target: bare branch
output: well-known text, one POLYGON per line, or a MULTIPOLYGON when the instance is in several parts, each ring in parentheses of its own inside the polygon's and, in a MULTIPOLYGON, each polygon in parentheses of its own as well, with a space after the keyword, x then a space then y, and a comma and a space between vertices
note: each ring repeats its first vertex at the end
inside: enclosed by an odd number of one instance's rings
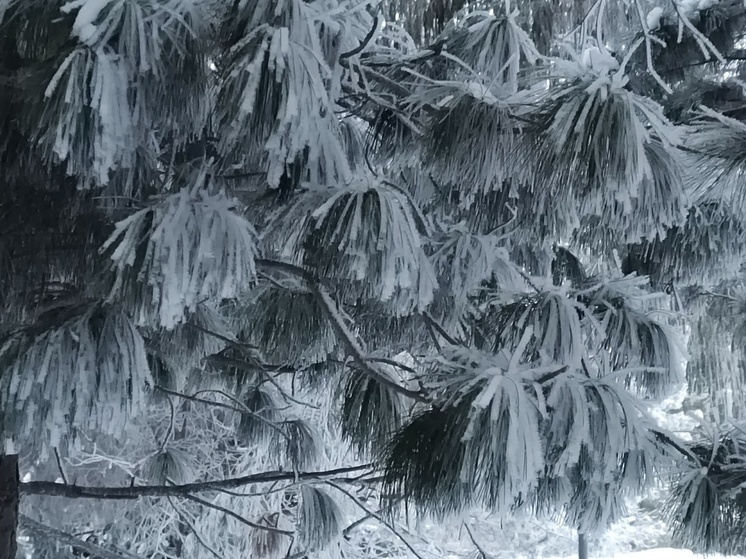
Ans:
POLYGON ((474 537, 472 532, 468 524, 469 523, 464 522, 463 524, 472 542, 478 551, 481 555, 482 559, 491 559, 491 555, 487 554, 484 550, 479 544, 474 537))
POLYGON ((221 512, 231 517, 253 529, 269 531, 292 537, 294 532, 277 528, 270 526, 258 524, 251 521, 239 515, 233 511, 190 494, 185 494, 184 498, 221 512))
POLYGON ((180 510, 179 510, 169 497, 168 500, 174 510, 180 518, 187 526, 192 532, 199 543, 213 555, 218 559, 226 559, 216 551, 209 545, 204 541, 196 529, 189 520, 184 513, 180 510))
POLYGON ((423 559, 422 557, 402 534, 392 525, 383 519, 381 515, 371 510, 366 506, 350 492, 331 481, 325 483, 343 493, 348 497, 360 508, 367 514, 374 518, 400 540, 404 543, 407 548, 419 559, 423 559))
POLYGON ((62 479, 65 484, 69 484, 68 479, 64 470, 60 456, 59 451, 57 447, 55 447, 54 450, 55 457, 58 468, 62 479))

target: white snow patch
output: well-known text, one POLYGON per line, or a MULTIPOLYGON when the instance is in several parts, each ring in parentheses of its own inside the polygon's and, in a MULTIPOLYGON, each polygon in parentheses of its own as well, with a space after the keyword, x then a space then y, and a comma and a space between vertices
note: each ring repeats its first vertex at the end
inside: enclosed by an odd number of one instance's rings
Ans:
MULTIPOLYGON (((657 548, 636 552, 632 552, 617 554, 612 557, 601 557, 595 556, 591 551, 590 556, 593 559, 704 559, 705 555, 700 555, 688 550, 668 548, 657 548)), ((726 556, 711 554, 706 556, 707 559, 723 559, 727 557, 730 559, 743 559, 742 556, 726 556)), ((564 558, 545 558, 548 559, 571 559, 577 556, 571 556, 564 558)))

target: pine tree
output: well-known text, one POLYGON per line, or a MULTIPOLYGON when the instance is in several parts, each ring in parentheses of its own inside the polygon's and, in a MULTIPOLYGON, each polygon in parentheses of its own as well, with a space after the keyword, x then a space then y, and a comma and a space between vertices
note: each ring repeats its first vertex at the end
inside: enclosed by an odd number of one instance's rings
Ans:
POLYGON ((444 518, 473 508, 557 518, 583 536, 601 533, 624 513, 626 501, 656 482, 671 482, 669 517, 678 542, 706 550, 739 551, 743 537, 743 407, 746 231, 742 223, 746 161, 746 7, 741 0, 517 2, 475 3, 410 0, 0 0, 0 169, 0 421, 6 462, 19 465, 24 482, 4 481, 1 542, 16 516, 35 558, 52 557, 365 557, 383 536, 364 531, 367 521, 384 526, 407 554, 419 551, 398 527, 403 516, 444 518), (648 408, 684 386, 710 399, 701 431, 682 441, 656 424, 648 408))

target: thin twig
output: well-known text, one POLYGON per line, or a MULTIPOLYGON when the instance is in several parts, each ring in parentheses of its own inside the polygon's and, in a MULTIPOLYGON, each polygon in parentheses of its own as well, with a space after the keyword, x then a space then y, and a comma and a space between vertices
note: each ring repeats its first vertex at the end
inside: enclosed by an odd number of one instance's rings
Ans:
POLYGON ((265 377, 267 381, 271 383, 280 393, 283 398, 289 401, 297 404, 303 406, 311 408, 316 410, 320 409, 320 406, 303 401, 295 398, 287 393, 271 375, 265 373, 265 377))
POLYGON ((647 69, 665 92, 669 94, 673 93, 672 89, 662 78, 656 70, 653 63, 652 54, 652 42, 655 41, 665 47, 665 42, 659 38, 652 36, 647 25, 647 19, 643 12, 643 9, 639 0, 635 0, 635 5, 639 20, 645 39, 647 69))
POLYGON ((399 368, 406 371, 415 374, 418 372, 416 370, 393 359, 386 358, 380 357, 367 357, 368 361, 377 362, 390 365, 396 368, 399 368))
POLYGON ((56 448, 55 446, 54 451, 55 457, 58 468, 62 479, 65 484, 69 484, 68 479, 65 473, 59 453, 57 446, 56 448))
POLYGON ((463 343, 459 341, 454 338, 449 334, 445 330, 430 314, 426 312, 422 312, 421 315, 424 319, 428 325, 429 325, 434 329, 450 344, 454 346, 463 345, 463 343))
POLYGON ((209 545, 204 541, 196 529, 191 523, 184 513, 175 506, 170 497, 168 500, 174 510, 180 518, 187 526, 192 532, 199 543, 216 557, 216 559, 226 559, 216 551, 209 545))
POLYGON ((237 349, 243 351, 250 349, 258 349, 257 347, 249 344, 242 343, 234 339, 232 339, 219 333, 206 328, 200 325, 185 321, 184 326, 189 327, 216 338, 237 349))
POLYGON ((395 528, 389 523, 383 519, 381 515, 371 510, 362 503, 350 492, 331 481, 324 482, 347 496, 360 508, 385 527, 401 541, 402 541, 409 550, 419 559, 424 559, 415 549, 405 537, 395 528))
POLYGON ((170 439, 172 435, 174 430, 175 418, 176 413, 174 404, 170 396, 167 396, 167 400, 169 404, 170 408, 170 418, 169 427, 164 437, 160 447, 161 452, 164 450, 170 439))
POLYGON ((725 63, 725 59, 714 44, 701 32, 697 29, 680 9, 679 6, 675 0, 670 0, 673 6, 681 23, 688 28, 693 35, 704 56, 709 59, 710 57, 708 50, 717 58, 720 63, 725 63))
POLYGON ((274 429, 285 438, 288 438, 285 432, 278 425, 263 417, 257 412, 251 410, 244 404, 240 400, 221 390, 215 389, 203 389, 194 394, 196 395, 203 393, 216 393, 234 402, 243 411, 242 413, 249 415, 263 422, 274 429))
POLYGON ((185 494, 184 498, 221 512, 254 529, 259 530, 269 531, 292 537, 294 532, 277 528, 271 526, 267 526, 255 523, 239 515, 233 511, 190 494, 185 494))
POLYGON ((491 559, 491 556, 487 554, 484 550, 476 540, 467 522, 462 522, 472 542, 482 557, 482 559, 491 559))

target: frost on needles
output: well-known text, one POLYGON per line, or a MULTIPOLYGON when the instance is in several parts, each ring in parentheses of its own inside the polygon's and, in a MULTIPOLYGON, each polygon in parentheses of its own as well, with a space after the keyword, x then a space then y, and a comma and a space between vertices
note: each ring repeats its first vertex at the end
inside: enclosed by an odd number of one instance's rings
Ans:
POLYGON ((653 486, 662 490, 658 508, 677 542, 702 551, 744 552, 743 429, 746 228, 743 223, 746 139, 746 7, 741 0, 659 3, 647 0, 543 3, 526 0, 469 3, 416 0, 0 0, 0 426, 5 454, 20 457, 20 515, 10 510, 23 552, 42 559, 85 553, 118 558, 443 557, 448 549, 486 552, 473 518, 530 515, 598 539, 653 486), (698 423, 675 435, 657 423, 663 401, 681 396, 698 423), (457 518, 468 524, 461 542, 415 534, 427 522, 457 518))

